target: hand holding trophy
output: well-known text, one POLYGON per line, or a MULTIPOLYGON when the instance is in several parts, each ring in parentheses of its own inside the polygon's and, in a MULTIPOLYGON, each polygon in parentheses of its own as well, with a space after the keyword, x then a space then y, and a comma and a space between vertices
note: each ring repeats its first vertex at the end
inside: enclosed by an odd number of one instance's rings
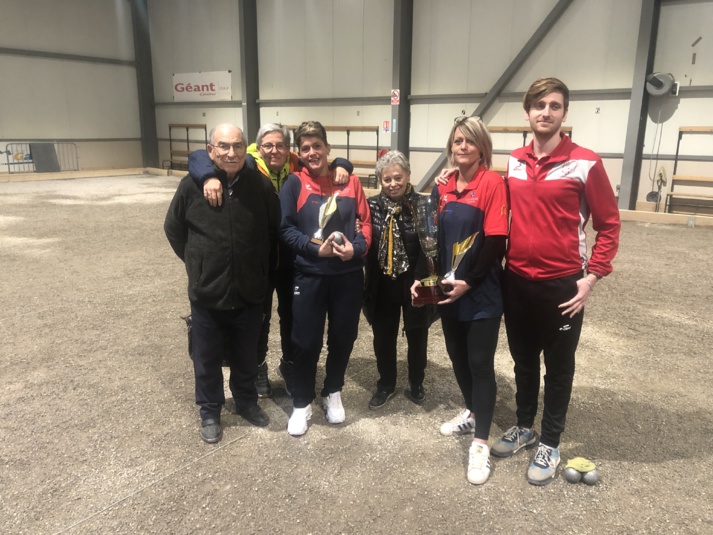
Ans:
POLYGON ((446 274, 441 281, 438 282, 439 287, 444 291, 450 291, 452 285, 447 284, 447 281, 455 281, 455 273, 467 251, 471 248, 479 232, 475 233, 462 241, 453 244, 452 252, 451 269, 446 274))
POLYGON ((335 194, 327 198, 320 208, 319 212, 318 229, 313 235, 310 241, 320 246, 325 242, 324 234, 324 229, 331 217, 337 211, 337 197, 339 194, 339 190, 335 194))

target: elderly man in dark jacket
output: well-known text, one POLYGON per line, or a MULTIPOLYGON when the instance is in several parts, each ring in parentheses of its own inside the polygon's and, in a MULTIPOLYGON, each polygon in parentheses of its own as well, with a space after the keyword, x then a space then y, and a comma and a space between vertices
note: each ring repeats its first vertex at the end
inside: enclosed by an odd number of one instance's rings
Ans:
POLYGON ((225 400, 223 385, 222 364, 224 355, 230 366, 229 385, 234 398, 237 413, 254 425, 265 426, 270 420, 258 405, 255 381, 258 372, 255 357, 262 316, 262 305, 268 286, 268 277, 279 221, 279 207, 273 187, 256 171, 245 167, 246 145, 242 131, 233 125, 221 123, 211 131, 208 152, 223 186, 224 201, 220 206, 212 206, 204 196, 203 191, 189 175, 182 179, 167 213, 164 229, 171 246, 179 258, 184 261, 188 277, 188 295, 191 303, 193 360, 194 364, 196 402, 200 407, 201 424, 200 435, 208 444, 221 440, 220 413, 225 400))

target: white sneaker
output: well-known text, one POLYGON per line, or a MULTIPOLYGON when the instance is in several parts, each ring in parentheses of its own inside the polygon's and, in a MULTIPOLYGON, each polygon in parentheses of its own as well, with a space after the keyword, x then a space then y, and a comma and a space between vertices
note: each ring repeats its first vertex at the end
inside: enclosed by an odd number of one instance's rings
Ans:
POLYGON ((469 451, 469 463, 467 473, 467 478, 470 483, 477 485, 485 483, 489 477, 490 473, 490 466, 489 449, 487 445, 481 443, 473 442, 469 451))
POLYGON ((322 397, 324 410, 326 411, 326 417, 328 422, 332 424, 339 424, 345 421, 345 411, 341 399, 341 392, 333 392, 326 397, 322 397))
POLYGON ((312 408, 310 404, 306 407, 302 408, 294 408, 291 416, 288 422, 287 430, 290 435, 295 436, 300 436, 305 434, 308 428, 308 422, 311 418, 312 414, 312 408))
POLYGON ((475 418, 470 415, 470 410, 466 409, 451 420, 443 424, 440 429, 440 433, 445 436, 461 435, 466 434, 475 429, 475 418))

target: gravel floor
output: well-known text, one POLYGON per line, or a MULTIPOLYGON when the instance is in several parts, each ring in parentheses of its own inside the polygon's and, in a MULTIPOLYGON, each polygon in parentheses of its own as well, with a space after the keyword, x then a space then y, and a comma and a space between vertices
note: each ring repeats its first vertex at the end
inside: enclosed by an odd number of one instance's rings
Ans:
MULTIPOLYGON (((417 407, 400 392, 379 412, 366 407, 377 379, 369 326, 363 321, 347 375, 344 399, 348 421, 331 427, 317 409, 307 435, 296 440, 285 433, 291 403, 276 372, 279 345, 273 333, 268 360, 276 396, 261 403, 273 420, 267 428, 255 429, 225 407, 223 442, 211 447, 198 438, 192 374, 181 316, 188 310, 183 266, 166 243, 161 224, 179 178, 142 176, 0 184, 0 268, 4 276, 0 291, 0 409, 0 533, 321 533, 713 533, 711 417, 711 348, 713 344, 713 229, 625 222, 614 274, 599 284, 587 307, 572 403, 561 450, 564 459, 583 455, 598 464, 603 479, 594 487, 568 484, 562 476, 544 488, 533 487, 524 480, 530 453, 495 462, 490 480, 480 488, 468 484, 465 477, 469 439, 440 437, 438 427, 462 406, 438 324, 431 329, 426 403, 417 407)), ((503 330, 495 362, 499 389, 492 439, 514 423, 513 373, 503 330)), ((400 353, 400 389, 406 386, 404 345, 400 353)))

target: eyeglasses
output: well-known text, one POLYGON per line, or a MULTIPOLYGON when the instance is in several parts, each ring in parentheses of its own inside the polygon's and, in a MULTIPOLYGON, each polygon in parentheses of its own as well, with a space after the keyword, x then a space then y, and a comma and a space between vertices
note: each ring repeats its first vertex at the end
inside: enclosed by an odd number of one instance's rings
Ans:
POLYGON ((244 143, 240 142, 233 143, 231 144, 223 142, 219 142, 214 145, 209 145, 213 147, 221 154, 229 153, 231 148, 232 148, 235 153, 243 152, 246 148, 246 146, 244 143))
POLYGON ((283 143, 271 144, 273 143, 265 143, 260 146, 262 150, 266 152, 270 152, 274 150, 281 152, 285 151, 287 149, 287 145, 283 143))
POLYGON ((479 122, 482 120, 479 116, 470 116, 460 115, 462 116, 457 116, 454 120, 454 124, 460 124, 471 118, 479 122))

